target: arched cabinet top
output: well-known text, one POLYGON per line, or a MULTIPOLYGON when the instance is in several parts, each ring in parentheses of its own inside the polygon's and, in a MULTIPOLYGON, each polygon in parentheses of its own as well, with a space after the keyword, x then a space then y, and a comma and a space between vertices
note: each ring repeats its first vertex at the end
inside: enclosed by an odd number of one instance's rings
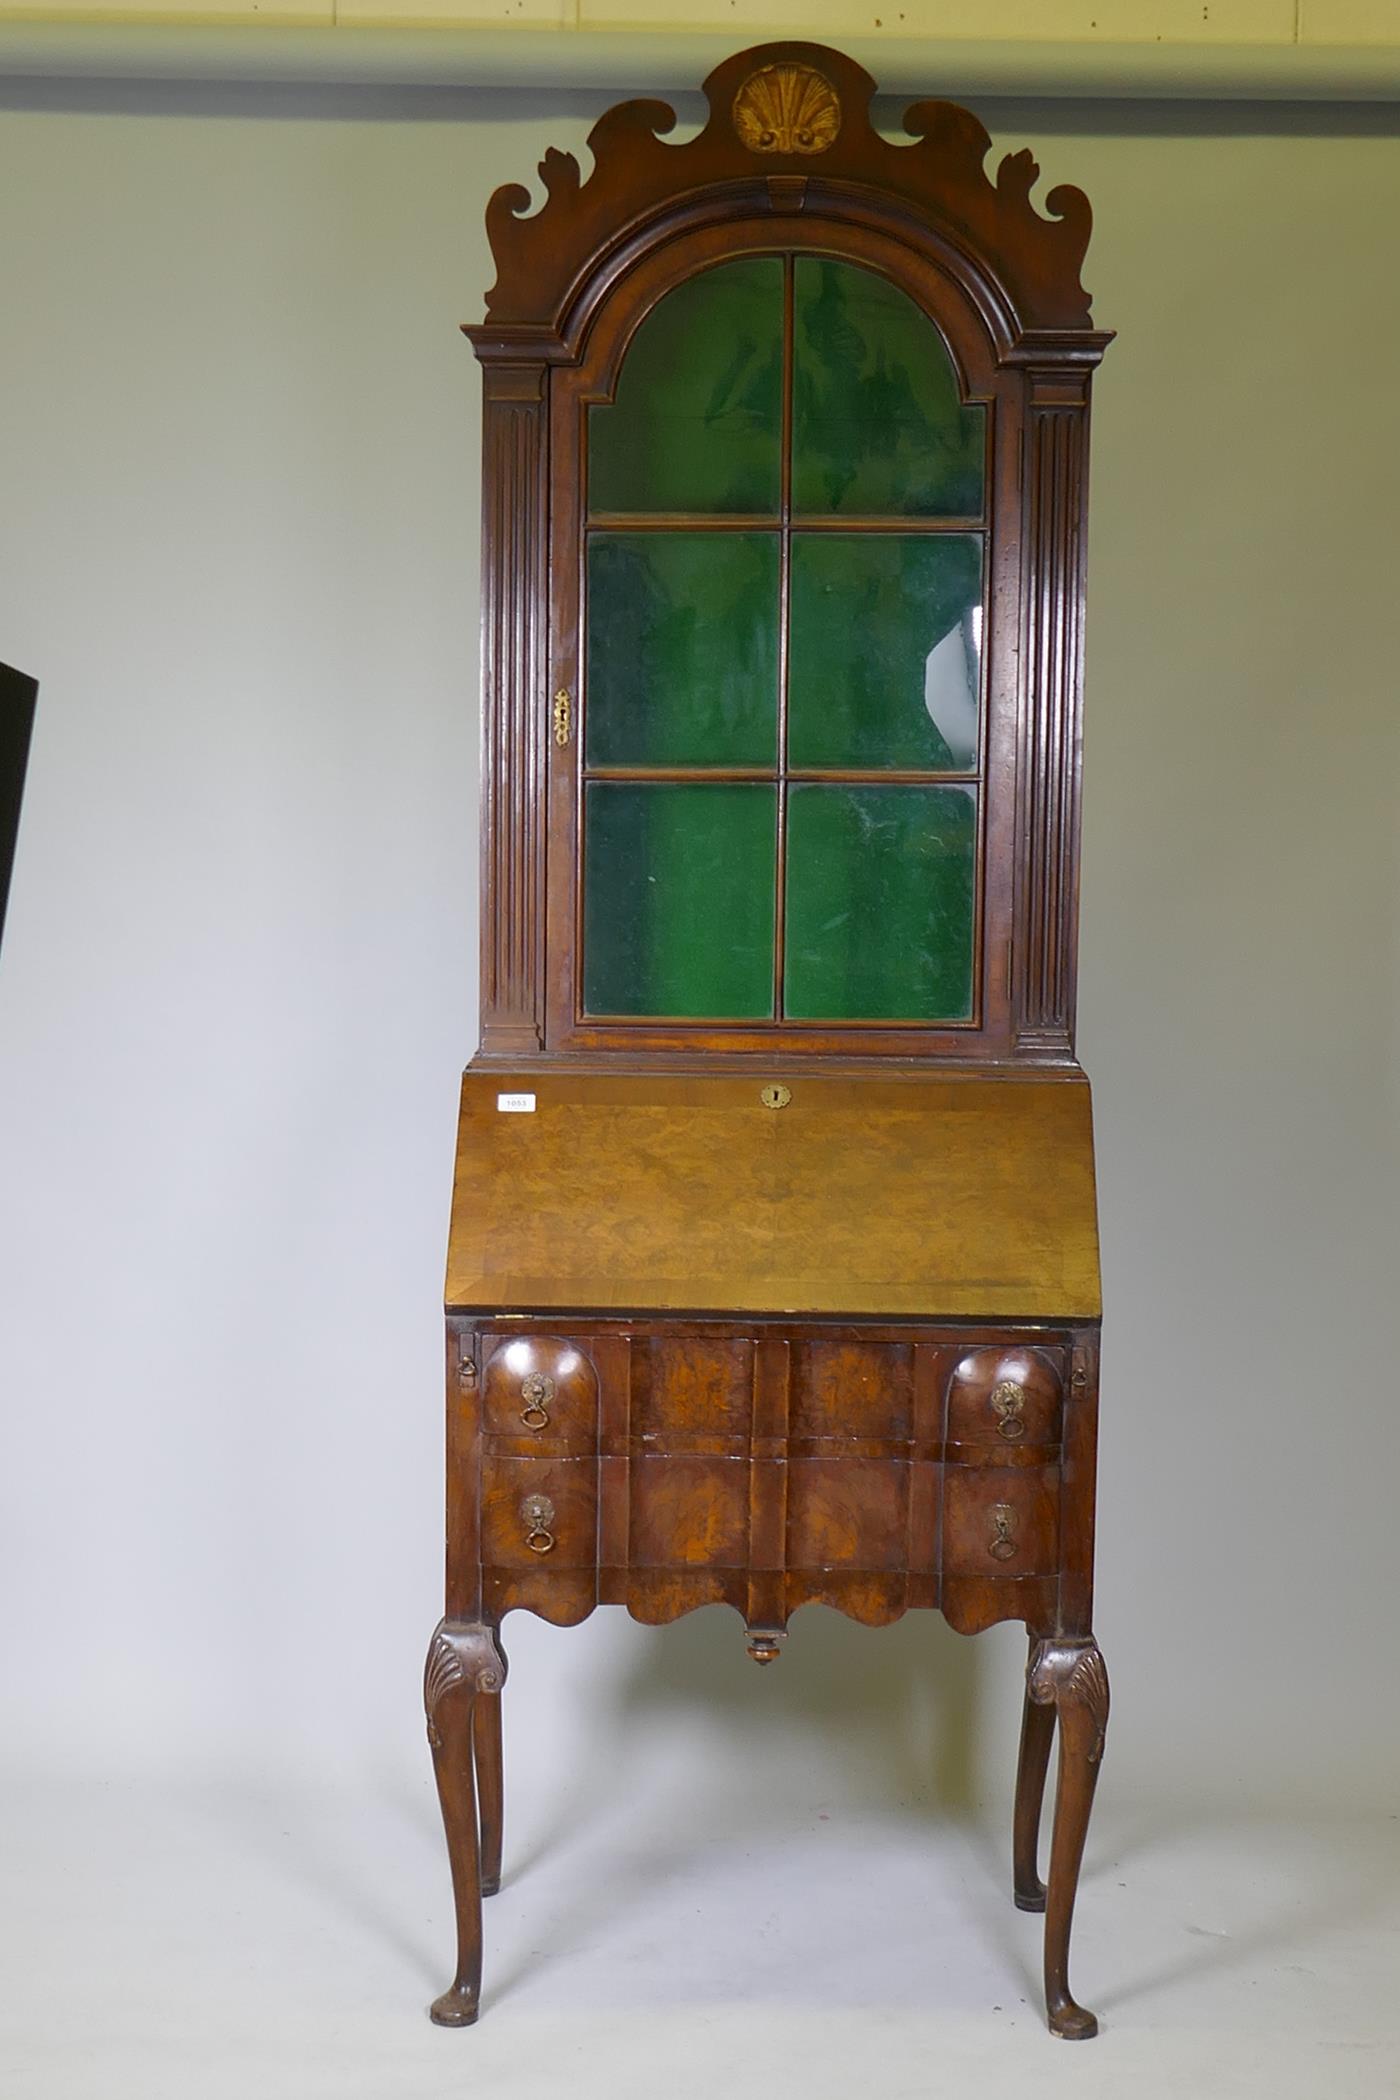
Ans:
POLYGON ((699 135, 680 145, 665 142, 676 113, 659 100, 628 101, 606 112, 588 136, 595 166, 585 182, 575 156, 550 148, 540 165, 546 202, 532 213, 530 193, 516 183, 497 189, 487 208, 487 231, 497 269, 484 323, 467 329, 480 356, 573 361, 616 280, 677 235, 740 220, 806 217, 882 232, 960 281, 1002 358, 1030 339, 1063 356, 1102 349, 1079 276, 1092 225, 1089 202, 1078 188, 1059 186, 1046 199, 1047 218, 1030 200, 1040 170, 1028 150, 1005 156, 991 177, 985 166, 991 138, 974 114, 947 102, 919 101, 905 112, 908 145, 887 140, 870 122, 874 79, 848 57, 820 45, 786 41, 739 53, 718 66, 704 84, 711 114, 699 135))
POLYGON ((674 112, 653 100, 619 104, 593 127, 588 180, 570 154, 545 154, 543 206, 514 184, 494 193, 486 219, 498 277, 470 339, 483 365, 483 1056, 768 1057, 1073 1063, 1079 813, 1079 733, 1090 378, 1106 347, 1080 279, 1092 215, 1079 190, 1061 186, 1035 207, 1036 161, 1022 150, 988 172, 989 134, 969 111, 927 100, 907 110, 908 144, 885 139, 870 120, 875 81, 848 57, 813 43, 782 42, 736 54, 707 79, 708 122, 685 144, 666 143, 674 112), (672 385, 707 341, 723 349, 702 415, 672 385), (739 327, 692 296, 741 270, 753 272, 739 327), (885 301, 854 285, 861 272, 894 288, 931 327, 931 355, 885 301), (691 302, 679 337, 674 310, 626 403, 628 360, 673 298, 691 302), (632 474, 635 460, 675 460, 676 477, 632 474))
POLYGON ((593 309, 577 353, 587 397, 613 397, 631 349, 659 307, 672 295, 744 258, 782 255, 843 264, 886 281, 926 321, 949 361, 963 398, 988 398, 1002 368, 996 345, 962 279, 879 230, 867 232, 856 250, 833 241, 829 228, 804 216, 777 227, 757 214, 726 225, 722 249, 702 232, 686 230, 647 252, 593 309))

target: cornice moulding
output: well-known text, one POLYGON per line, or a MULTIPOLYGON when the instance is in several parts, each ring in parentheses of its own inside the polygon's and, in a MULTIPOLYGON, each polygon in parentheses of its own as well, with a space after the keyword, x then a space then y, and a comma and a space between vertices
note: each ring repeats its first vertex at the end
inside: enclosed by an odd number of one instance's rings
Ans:
MULTIPOLYGON (((191 82, 199 80, 542 90, 674 91, 679 83, 699 77, 735 48, 737 33, 478 26, 402 28, 258 21, 45 20, 37 9, 28 19, 0 20, 0 75, 191 82)), ((989 41, 898 38, 842 38, 844 49, 878 76, 883 95, 936 92, 947 96, 1219 101, 1380 102, 1400 100, 1400 18, 1394 43, 1363 45, 1278 44, 1222 45, 989 41)))

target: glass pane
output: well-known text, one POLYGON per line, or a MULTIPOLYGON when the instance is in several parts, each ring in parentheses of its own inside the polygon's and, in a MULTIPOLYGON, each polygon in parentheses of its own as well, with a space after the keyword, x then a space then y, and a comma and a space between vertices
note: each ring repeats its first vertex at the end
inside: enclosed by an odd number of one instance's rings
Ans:
POLYGON ((867 270, 817 258, 799 258, 795 264, 793 509, 797 512, 877 516, 979 516, 982 511, 985 439, 983 407, 963 405, 951 361, 937 329, 904 292, 867 270))
POLYGON ((760 785, 592 783, 585 790, 584 1010, 594 1014, 648 1014, 680 1018, 772 1017, 777 789, 760 785))
POLYGON ((665 533, 594 534, 588 549, 587 760, 591 765, 774 765, 777 741, 779 547, 776 533, 665 533))
POLYGON ((804 1019, 878 1018, 924 1022, 965 1019, 971 1016, 976 842, 976 790, 958 786, 828 786, 795 784, 788 792, 785 960, 785 1013, 804 1019))
POLYGON ((687 281, 663 298, 639 327, 624 360, 615 402, 595 405, 589 412, 588 498, 593 512, 777 514, 780 498, 783 301, 783 264, 776 256, 731 262, 687 281))
POLYGON ((982 623, 982 548, 980 535, 794 534, 792 541, 789 706, 789 763, 796 768, 966 770, 977 763, 982 623))

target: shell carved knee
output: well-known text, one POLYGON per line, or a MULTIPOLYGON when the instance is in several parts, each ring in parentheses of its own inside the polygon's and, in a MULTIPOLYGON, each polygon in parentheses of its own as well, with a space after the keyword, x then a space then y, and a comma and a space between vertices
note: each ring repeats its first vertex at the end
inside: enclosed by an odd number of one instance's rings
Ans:
POLYGON ((1053 1705, 1062 1716, 1067 1708, 1083 1710, 1093 1730, 1088 1752, 1089 1763, 1098 1763, 1103 1756, 1110 1699, 1107 1672, 1101 1652, 1094 1641, 1069 1642, 1045 1639, 1038 1644, 1029 1662, 1027 1682, 1028 1697, 1036 1704, 1053 1705))
POLYGON ((428 1739, 434 1750, 442 1747, 437 1722, 438 1710, 445 1699, 462 1689, 475 1693, 495 1693, 502 1689, 507 1667, 488 1627, 441 1621, 430 1642, 424 1673, 424 1698, 428 1739))

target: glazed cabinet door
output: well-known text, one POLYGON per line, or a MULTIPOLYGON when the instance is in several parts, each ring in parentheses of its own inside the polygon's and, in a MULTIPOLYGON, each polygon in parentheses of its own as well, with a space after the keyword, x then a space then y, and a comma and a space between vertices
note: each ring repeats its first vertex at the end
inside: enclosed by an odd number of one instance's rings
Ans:
POLYGON ((1006 859, 1015 809, 1003 790, 1013 760, 1017 534, 1000 519, 994 492, 1016 447, 1018 383, 997 371, 985 334, 945 281, 883 241, 835 242, 828 228, 761 217, 644 269, 598 318, 583 363, 551 375, 553 635, 558 686, 550 756, 549 1044, 562 1049, 685 1047, 981 1053, 1006 1039, 1010 889, 987 874, 1006 859))

